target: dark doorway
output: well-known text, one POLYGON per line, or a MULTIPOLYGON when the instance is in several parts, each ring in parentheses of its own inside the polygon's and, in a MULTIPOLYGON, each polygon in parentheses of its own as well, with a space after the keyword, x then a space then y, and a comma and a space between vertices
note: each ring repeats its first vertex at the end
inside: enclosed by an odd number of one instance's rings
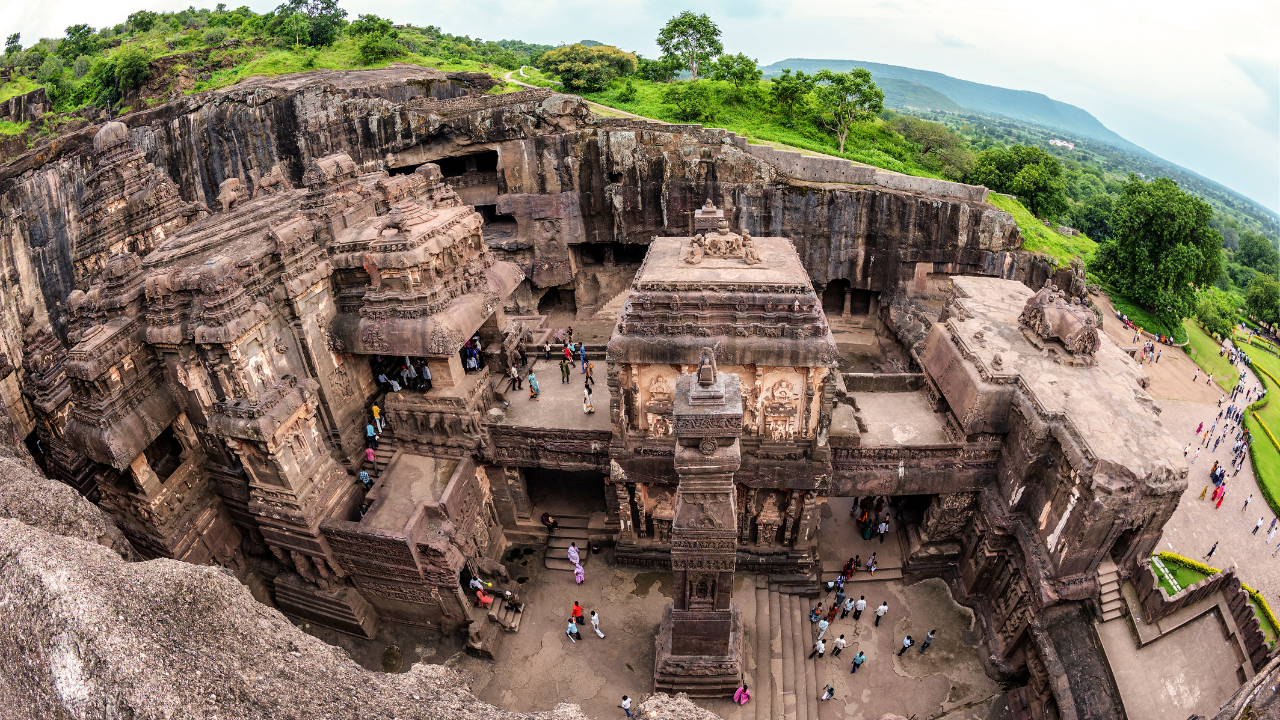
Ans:
POLYGON ((851 299, 851 316, 864 316, 870 314, 872 301, 878 294, 871 291, 865 290, 853 289, 851 299))
POLYGON ((576 304, 573 290, 556 288, 551 288, 544 293, 538 304, 538 314, 549 315, 555 312, 567 312, 572 313, 576 311, 576 304))
POLYGON ((846 293, 850 286, 849 280, 837 279, 828 283, 822 294, 822 306, 825 313, 829 316, 840 316, 843 312, 846 293))
POLYGON ((527 468, 524 472, 530 499, 537 513, 548 512, 553 514, 582 515, 606 511, 604 474, 597 471, 585 471, 581 472, 527 468))
POLYGON ((181 464, 184 449, 175 436, 171 426, 166 428, 144 451, 148 464, 163 484, 181 464))
POLYGON ((45 450, 39 439, 37 432, 34 431, 25 438, 25 444, 36 463, 45 474, 49 476, 49 468, 45 450))

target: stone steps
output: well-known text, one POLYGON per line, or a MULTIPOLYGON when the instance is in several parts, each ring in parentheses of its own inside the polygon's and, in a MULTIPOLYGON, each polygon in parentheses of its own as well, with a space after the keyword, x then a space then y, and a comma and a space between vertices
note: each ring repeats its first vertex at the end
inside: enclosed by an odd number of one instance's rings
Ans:
POLYGON ((491 621, 498 624, 503 630, 513 633, 518 632, 519 628, 524 612, 516 612, 508 608, 505 603, 500 600, 501 594, 499 593, 491 605, 488 615, 491 621))
POLYGON ((816 638, 815 626, 808 622, 808 601, 795 594, 789 595, 792 620, 792 630, 795 655, 795 680, 797 711, 797 720, 818 720, 816 676, 816 661, 807 657, 816 638))
POLYGON ((780 650, 781 660, 780 664, 781 689, 779 693, 782 714, 778 716, 788 720, 797 720, 797 700, 802 699, 797 696, 795 686, 795 646, 793 640, 793 625, 791 621, 791 595, 780 595, 775 585, 770 587, 771 611, 771 621, 776 631, 771 628, 771 634, 779 634, 781 646, 780 650))
POLYGON ((756 663, 750 685, 756 710, 756 720, 771 720, 770 711, 772 697, 774 693, 772 685, 772 657, 770 636, 772 631, 770 623, 770 593, 763 577, 758 577, 755 589, 756 611, 755 649, 756 663))
POLYGON ((544 566, 550 569, 573 571, 575 566, 567 559, 567 550, 571 542, 576 542, 579 549, 579 561, 585 567, 591 554, 588 545, 588 517, 573 515, 554 515, 559 525, 549 538, 544 554, 544 566))
POLYGON ((629 286, 609 300, 596 311, 593 315, 593 319, 606 319, 610 320, 617 319, 623 308, 625 301, 631 290, 629 286))
POLYGON ((1123 617, 1125 606, 1120 590, 1118 568, 1109 556, 1100 563, 1098 570, 1098 578, 1101 596, 1102 608, 1102 622, 1106 622, 1123 617))

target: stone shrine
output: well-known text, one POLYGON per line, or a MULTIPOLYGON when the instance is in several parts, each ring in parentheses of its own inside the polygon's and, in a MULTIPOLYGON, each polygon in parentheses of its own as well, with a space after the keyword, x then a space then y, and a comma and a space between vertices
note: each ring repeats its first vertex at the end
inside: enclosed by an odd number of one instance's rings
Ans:
POLYGON ((679 476, 670 538, 674 599, 665 611, 656 642, 655 689, 701 696, 730 696, 739 685, 742 671, 742 630, 739 608, 732 601, 737 529, 736 493, 733 478, 741 463, 742 397, 736 375, 717 372, 713 348, 702 348, 697 373, 678 376, 673 401, 673 434, 676 440, 674 465, 679 476))

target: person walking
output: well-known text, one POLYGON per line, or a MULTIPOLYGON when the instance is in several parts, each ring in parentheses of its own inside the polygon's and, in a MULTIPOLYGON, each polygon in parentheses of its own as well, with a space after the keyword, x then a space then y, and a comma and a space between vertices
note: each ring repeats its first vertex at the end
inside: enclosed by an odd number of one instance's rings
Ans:
POLYGON ((569 383, 571 378, 569 364, 567 359, 562 359, 559 365, 562 375, 562 384, 569 383))
POLYGON ((632 717, 630 707, 631 709, 631 700, 628 696, 624 695, 621 702, 620 706, 626 714, 627 719, 632 717))
POLYGON ((575 564, 580 564, 580 554, 579 550, 576 546, 576 541, 573 541, 567 551, 567 556, 569 561, 575 564))
POLYGON ((861 650, 853 657, 851 674, 855 674, 857 670, 866 660, 865 655, 861 650))
POLYGON ((566 633, 572 641, 576 644, 576 639, 581 637, 580 636, 577 625, 573 618, 569 618, 566 633))
POLYGON ((860 596, 859 600, 854 604, 854 612, 853 614, 855 622, 859 620, 862 613, 865 609, 867 604, 864 596, 860 596))
POLYGON ((506 391, 509 392, 517 387, 520 381, 520 375, 516 366, 512 365, 508 371, 508 385, 506 391))
POLYGON ((902 647, 897 655, 901 656, 905 653, 907 649, 914 645, 914 641, 910 635, 908 635, 903 639, 902 647))
POLYGON ((824 637, 826 630, 829 628, 830 622, 824 618, 818 621, 818 626, 819 630, 818 639, 820 640, 824 637))
POLYGON ((549 362, 551 353, 551 345, 549 339, 544 343, 544 360, 549 362))
POLYGON ((1197 447, 1196 451, 1191 461, 1191 464, 1195 464, 1196 461, 1201 451, 1201 448, 1197 447))
POLYGON ((586 352, 584 343, 578 343, 579 353, 579 359, 582 365, 582 373, 586 375, 587 369, 587 363, 586 352))
POLYGON ((378 433, 376 432, 373 424, 367 424, 366 429, 367 441, 372 448, 377 449, 378 447, 378 433))
POLYGON ((574 601, 573 606, 571 609, 571 619, 577 624, 581 624, 583 621, 583 610, 578 601, 574 601))
POLYGON ((1214 553, 1215 553, 1219 543, 1216 541, 1208 552, 1204 557, 1206 560, 1212 557, 1214 553))
POLYGON ((584 395, 583 408, 584 414, 594 413, 593 397, 590 385, 586 384, 584 388, 584 395))
POLYGON ((600 639, 605 639, 605 635, 600 629, 599 625, 600 621, 600 617, 594 609, 590 614, 590 622, 594 631, 600 639))
POLYGON ((884 520, 878 525, 877 530, 881 544, 883 544, 888 531, 889 527, 887 520, 884 520))
POLYGON ((833 657, 838 657, 843 649, 848 645, 843 634, 833 641, 833 657))
POLYGON ((816 654, 820 658, 822 657, 825 651, 825 644, 820 636, 813 646, 813 650, 810 654, 807 659, 812 659, 816 654))
MULTIPOLYGON (((845 619, 848 615, 856 606, 856 602, 851 597, 847 597, 842 607, 840 619, 845 619)), ((855 615, 855 620, 857 619, 855 615)))
POLYGON ((365 450, 365 458, 373 470, 374 477, 377 477, 379 473, 376 462, 376 455, 372 446, 367 446, 365 450))
POLYGON ((837 584, 837 591, 835 595, 836 605, 838 606, 843 604, 847 597, 840 579, 838 577, 837 584))
POLYGON ((536 378, 534 372, 530 371, 527 378, 529 384, 530 400, 539 398, 540 393, 540 389, 536 378))
POLYGON ((1256 524, 1254 530, 1253 528, 1252 534, 1256 535, 1259 529, 1261 528, 1265 521, 1264 517, 1260 517, 1256 524))
POLYGON ((875 625, 877 628, 881 619, 888 611, 888 606, 887 601, 882 601, 882 604, 876 608, 875 612, 876 616, 875 625))
POLYGON ((1271 529, 1265 542, 1265 544, 1270 544, 1272 539, 1275 537, 1277 530, 1275 528, 1271 529))
POLYGON ((1220 489, 1219 497, 1215 505, 1215 509, 1220 509, 1221 505, 1225 498, 1226 488, 1225 483, 1220 489))
POLYGON ((1197 379, 1198 381, 1198 375, 1200 370, 1197 366, 1195 373, 1193 377, 1193 381, 1194 383, 1197 379))
POLYGON ((1189 442, 1186 447, 1184 449, 1184 457, 1186 457, 1190 451, 1191 445, 1189 442))
POLYGON ((927 634, 919 650, 919 653, 923 654, 930 646, 932 642, 936 637, 937 633, 936 630, 930 630, 927 634))
POLYGON ((380 409, 376 404, 372 404, 371 411, 372 415, 379 434, 383 431, 384 427, 380 409))
POLYGON ((1252 500, 1252 493, 1247 498, 1242 508, 1242 514, 1247 508, 1252 500))
POLYGON ((831 684, 829 682, 825 688, 820 698, 819 697, 820 701, 824 701, 829 700, 834 696, 834 690, 831 684))

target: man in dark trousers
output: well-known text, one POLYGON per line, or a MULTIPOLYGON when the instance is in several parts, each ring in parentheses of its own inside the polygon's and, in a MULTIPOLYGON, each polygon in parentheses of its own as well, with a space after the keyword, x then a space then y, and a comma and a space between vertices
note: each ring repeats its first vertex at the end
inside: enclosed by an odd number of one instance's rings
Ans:
POLYGON ((936 630, 930 630, 927 634, 919 650, 919 653, 923 654, 930 646, 932 642, 936 637, 936 630))
POLYGON ((902 656, 914 643, 913 639, 909 634, 904 638, 902 647, 897 655, 902 656))

